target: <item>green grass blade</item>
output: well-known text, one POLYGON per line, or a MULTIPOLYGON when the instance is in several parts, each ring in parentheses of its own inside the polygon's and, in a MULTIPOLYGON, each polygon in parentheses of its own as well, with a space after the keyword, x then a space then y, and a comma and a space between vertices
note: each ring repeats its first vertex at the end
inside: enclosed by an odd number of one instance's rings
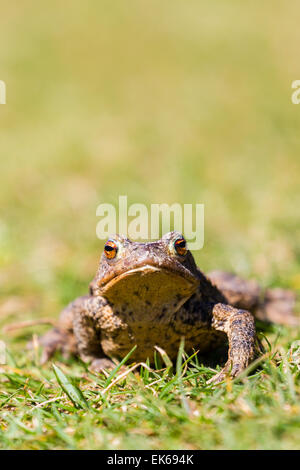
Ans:
POLYGON ((52 364, 53 369, 57 380, 59 384, 62 389, 73 403, 75 407, 85 409, 89 407, 89 406, 82 393, 80 389, 72 383, 64 373, 54 364, 52 364))
POLYGON ((106 381, 104 387, 105 388, 110 384, 114 377, 120 369, 127 361, 130 357, 137 347, 137 345, 135 345, 130 351, 115 368, 114 368, 109 376, 106 381))

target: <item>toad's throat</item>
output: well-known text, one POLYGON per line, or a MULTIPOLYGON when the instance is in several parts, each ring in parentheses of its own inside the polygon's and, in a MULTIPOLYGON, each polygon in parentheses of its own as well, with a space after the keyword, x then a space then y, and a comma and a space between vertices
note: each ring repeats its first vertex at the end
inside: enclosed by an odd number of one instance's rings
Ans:
POLYGON ((137 312, 139 310, 152 312, 152 313, 160 311, 164 308, 176 310, 196 291, 197 285, 197 280, 191 276, 189 277, 183 275, 175 270, 173 271, 167 268, 162 268, 150 265, 145 265, 127 271, 118 275, 102 286, 101 293, 110 302, 117 306, 123 311, 127 309, 137 312))

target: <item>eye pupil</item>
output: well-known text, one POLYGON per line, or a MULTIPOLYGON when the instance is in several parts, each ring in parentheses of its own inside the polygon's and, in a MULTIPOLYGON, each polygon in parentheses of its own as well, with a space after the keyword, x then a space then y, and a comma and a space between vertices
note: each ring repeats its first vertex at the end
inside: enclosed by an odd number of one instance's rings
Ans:
POLYGON ((186 242, 184 239, 177 239, 174 244, 176 252, 180 255, 183 256, 187 253, 186 242))
POLYGON ((115 248, 109 245, 106 245, 105 249, 107 250, 105 251, 113 251, 115 248))
POLYGON ((116 256, 117 250, 117 246, 115 242, 109 240, 105 245, 104 250, 104 252, 107 258, 110 259, 114 258, 116 256))

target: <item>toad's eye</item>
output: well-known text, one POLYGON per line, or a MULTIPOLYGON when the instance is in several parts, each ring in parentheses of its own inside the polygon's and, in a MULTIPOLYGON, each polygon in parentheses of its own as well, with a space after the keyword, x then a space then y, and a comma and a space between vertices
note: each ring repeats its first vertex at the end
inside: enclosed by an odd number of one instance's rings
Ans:
POLYGON ((179 255, 184 256, 186 255, 187 251, 187 249, 186 242, 184 238, 179 238, 175 240, 174 245, 176 251, 179 255))
POLYGON ((110 240, 108 240, 105 245, 104 247, 104 251, 105 255, 108 259, 113 259, 116 255, 118 250, 118 246, 117 245, 114 241, 110 240))

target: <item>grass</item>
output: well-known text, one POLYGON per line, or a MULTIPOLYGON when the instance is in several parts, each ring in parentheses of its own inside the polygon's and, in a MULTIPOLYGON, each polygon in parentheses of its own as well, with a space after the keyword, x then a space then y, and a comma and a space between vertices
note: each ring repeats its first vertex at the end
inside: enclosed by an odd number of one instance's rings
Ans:
POLYGON ((90 408, 77 408, 63 391, 51 366, 40 367, 24 346, 32 335, 44 332, 47 327, 43 326, 4 333, 2 328, 11 323, 46 318, 55 319, 67 302, 84 293, 95 272, 103 244, 96 236, 96 208, 101 202, 117 204, 119 195, 128 195, 128 203, 205 203, 205 244, 202 250, 194 253, 197 264, 204 270, 224 269, 259 280, 262 285, 300 289, 299 153, 300 106, 291 104, 291 82, 299 78, 299 2, 291 0, 288 7, 280 0, 263 3, 255 0, 248 5, 235 0, 200 2, 130 0, 130 7, 123 1, 94 0, 65 2, 63 8, 58 0, 45 5, 35 0, 28 0, 17 7, 14 2, 2 2, 0 18, 0 77, 7 85, 7 105, 0 105, 0 338, 5 341, 10 352, 9 364, 2 367, 0 376, 1 412, 1 447, 9 448, 299 448, 299 379, 296 367, 285 358, 293 341, 299 338, 298 329, 271 327, 265 331, 272 348, 272 355, 239 383, 225 384, 215 389, 204 384, 212 372, 191 360, 182 377, 178 372, 135 370, 101 396, 107 378, 91 375, 80 362, 56 357, 55 364, 81 391, 90 408))
POLYGON ((146 363, 139 368, 131 367, 129 357, 125 372, 116 369, 109 375, 90 373, 85 365, 73 360, 62 362, 57 356, 53 366, 39 367, 35 361, 23 355, 9 356, 9 364, 2 368, 0 401, 1 417, 0 443, 2 448, 21 449, 187 449, 298 449, 300 436, 300 417, 299 349, 297 358, 291 346, 292 338, 286 341, 286 331, 278 329, 272 333, 278 335, 276 348, 268 347, 266 354, 255 367, 248 371, 249 375, 215 386, 207 385, 206 381, 215 372, 197 361, 196 355, 189 358, 179 353, 176 367, 173 371, 164 355, 157 354, 157 360, 165 365, 152 370, 146 363))

